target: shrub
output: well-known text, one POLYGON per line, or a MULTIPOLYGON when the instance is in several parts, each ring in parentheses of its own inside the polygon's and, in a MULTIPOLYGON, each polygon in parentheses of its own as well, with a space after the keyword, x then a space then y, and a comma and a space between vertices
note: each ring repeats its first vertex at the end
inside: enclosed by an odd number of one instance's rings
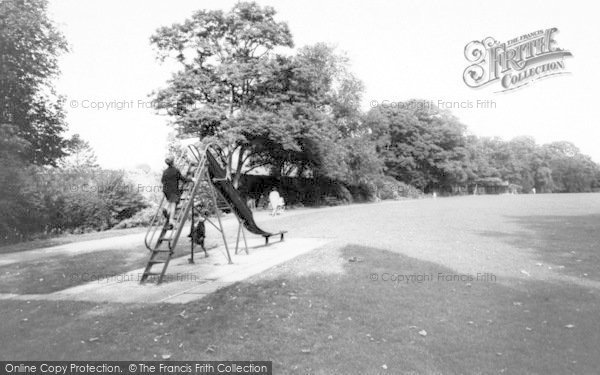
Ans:
POLYGON ((379 198, 385 199, 417 198, 422 196, 422 192, 416 188, 399 181, 389 176, 380 175, 358 184, 348 184, 325 178, 280 177, 249 175, 242 175, 240 191, 243 196, 256 199, 258 208, 266 203, 268 195, 272 186, 276 187, 281 195, 285 198, 287 205, 292 206, 299 204, 311 206, 324 204, 324 197, 334 197, 346 203, 361 202, 372 202, 379 198))
POLYGON ((363 182, 356 185, 350 186, 351 193, 354 201, 362 203, 363 202, 371 202, 376 200, 376 190, 374 185, 367 182, 363 182))
POLYGON ((400 197, 410 198, 414 199, 423 197, 423 192, 417 188, 411 185, 409 185, 399 181, 397 187, 397 191, 400 197))
POLYGON ((0 175, 10 176, 11 183, 1 187, 0 207, 5 214, 0 219, 0 238, 8 242, 18 241, 36 236, 69 232, 77 233, 107 229, 132 216, 146 206, 144 199, 130 182, 125 179, 122 172, 95 170, 64 170, 55 168, 29 167, 16 168, 6 165, 0 165, 0 175))
POLYGON ((123 220, 113 227, 116 229, 121 229, 137 227, 144 226, 149 226, 150 222, 156 213, 157 207, 155 206, 152 206, 144 208, 131 217, 123 220))
POLYGON ((382 176, 374 180, 374 184, 377 190, 377 194, 380 199, 386 200, 393 199, 395 200, 403 198, 417 198, 423 195, 421 191, 414 187, 403 182, 399 181, 394 178, 390 176, 382 176))
POLYGON ((347 187, 343 185, 339 185, 338 188, 337 194, 336 196, 341 200, 345 202, 343 203, 349 204, 354 202, 354 200, 350 191, 347 187))

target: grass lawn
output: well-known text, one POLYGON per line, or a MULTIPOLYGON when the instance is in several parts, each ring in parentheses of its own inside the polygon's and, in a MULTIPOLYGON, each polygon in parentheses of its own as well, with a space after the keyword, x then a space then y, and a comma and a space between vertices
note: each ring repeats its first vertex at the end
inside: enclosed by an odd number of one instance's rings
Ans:
POLYGON ((99 278, 114 276, 133 269, 144 267, 148 261, 149 253, 138 248, 138 251, 106 250, 70 256, 55 256, 33 261, 23 262, 0 267, 0 293, 33 294, 46 294, 89 282, 99 278))
MULTIPOLYGON (((109 249, 69 256, 63 255, 47 257, 37 260, 25 261, 0 267, 0 293, 31 294, 46 294, 94 281, 101 282, 106 281, 113 276, 120 275, 129 271, 146 267, 150 254, 143 245, 133 249, 109 249)), ((182 245, 171 259, 182 257, 189 257, 189 253, 181 250, 189 242, 185 238, 182 245)), ((195 256, 204 258, 203 254, 199 251, 195 256)), ((213 248, 212 244, 207 244, 208 252, 213 248)))
POLYGON ((600 342, 600 329, 596 322, 600 304, 598 291, 582 292, 576 288, 539 282, 507 286, 497 282, 437 281, 437 273, 454 274, 454 271, 379 249, 350 246, 339 251, 321 250, 295 260, 245 282, 220 291, 203 300, 185 305, 129 305, 31 301, 27 302, 2 301, 0 331, 10 345, 3 344, 2 359, 159 359, 168 354, 172 360, 189 360, 242 358, 274 360, 275 374, 331 373, 362 374, 385 372, 395 374, 406 372, 455 374, 466 373, 594 373, 600 364, 600 359, 589 349, 600 342), (400 283, 370 280, 370 275, 387 273, 406 274, 434 274, 434 280, 419 283, 400 283), (337 266, 331 273, 321 268, 324 260, 337 266), (365 258, 363 262, 347 262, 353 256, 365 258), (293 277, 291 270, 306 270, 293 277))
POLYGON ((525 230, 508 235, 502 232, 492 231, 486 232, 487 236, 496 237, 520 249, 536 248, 540 249, 538 263, 550 264, 563 273, 575 277, 583 277, 589 280, 600 281, 600 273, 598 267, 600 263, 600 250, 599 235, 600 213, 585 215, 542 215, 519 217, 513 217, 509 219, 525 230))
POLYGON ((80 234, 67 234, 59 236, 23 242, 2 246, 0 246, 0 254, 12 253, 17 252, 63 245, 76 242, 101 239, 145 232, 146 228, 136 227, 137 228, 118 229, 103 231, 80 234))
MULTIPOLYGON (((471 197, 351 206, 281 217, 265 225, 287 229, 295 237, 325 237, 335 239, 331 244, 199 300, 185 305, 159 304, 148 305, 103 303, 0 300, 0 334, 4 339, 0 345, 0 360, 46 359, 87 360, 125 359, 218 360, 244 359, 273 361, 275 374, 568 374, 595 374, 600 366, 598 312, 600 308, 599 257, 600 195, 540 195, 528 197, 471 197), (492 272, 496 279, 466 280, 464 276, 481 272, 492 272), (392 275, 420 275, 399 282, 381 280, 392 275)), ((56 280, 49 289, 37 289, 39 282, 29 277, 0 280, 2 288, 35 293, 63 288, 60 273, 80 268, 107 271, 98 264, 109 264, 113 258, 127 270, 146 259, 112 253, 108 250, 93 263, 77 256, 71 264, 54 265, 43 272, 45 280, 56 280)), ((110 272, 122 272, 120 265, 110 272)))

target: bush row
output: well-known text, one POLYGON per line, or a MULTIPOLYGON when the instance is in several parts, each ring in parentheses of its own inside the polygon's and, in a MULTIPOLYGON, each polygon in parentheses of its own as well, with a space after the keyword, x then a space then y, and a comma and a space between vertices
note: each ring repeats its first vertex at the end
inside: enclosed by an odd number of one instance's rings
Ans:
MULTIPOLYGON (((156 211, 157 201, 163 194, 144 198, 134 184, 128 180, 122 171, 88 171, 49 169, 34 167, 17 169, 4 166, 0 169, 0 173, 7 183, 2 185, 0 193, 0 209, 5 213, 0 219, 0 236, 8 243, 41 236, 67 233, 78 233, 116 228, 128 228, 148 225, 156 211)), ((245 175, 241 178, 240 193, 248 199, 254 199, 257 206, 266 205, 268 195, 272 187, 276 187, 289 206, 315 206, 327 204, 333 199, 340 204, 367 202, 383 199, 417 198, 422 195, 420 191, 389 176, 381 176, 362 183, 351 185, 325 178, 313 179, 306 178, 245 175)), ((203 188, 201 200, 210 202, 207 188, 203 188)), ((208 202, 207 211, 214 212, 212 204, 208 202)))
POLYGON ((89 171, 67 171, 34 167, 9 170, 11 166, 2 166, 0 172, 8 183, 2 185, 0 193, 0 204, 3 214, 0 218, 0 236, 4 241, 13 242, 39 236, 59 234, 64 232, 77 233, 109 229, 143 209, 147 204, 134 185, 126 179, 122 171, 102 171, 102 173, 89 173, 89 171))
POLYGON ((299 205, 314 206, 327 204, 327 198, 335 198, 341 203, 353 203, 370 202, 379 199, 390 199, 419 198, 423 193, 419 190, 389 176, 382 176, 376 177, 371 180, 356 184, 346 184, 326 178, 315 179, 294 177, 281 177, 246 175, 241 178, 240 194, 256 201, 258 205, 266 199, 272 187, 276 188, 285 199, 287 205, 299 205))

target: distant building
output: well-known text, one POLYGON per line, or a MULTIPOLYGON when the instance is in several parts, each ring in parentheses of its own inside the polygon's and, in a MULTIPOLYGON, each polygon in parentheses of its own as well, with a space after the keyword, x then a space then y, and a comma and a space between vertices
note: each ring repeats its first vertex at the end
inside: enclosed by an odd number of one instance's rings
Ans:
POLYGON ((516 194, 521 192, 522 188, 520 185, 512 184, 497 177, 488 177, 476 180, 473 186, 473 194, 477 195, 480 194, 516 194))

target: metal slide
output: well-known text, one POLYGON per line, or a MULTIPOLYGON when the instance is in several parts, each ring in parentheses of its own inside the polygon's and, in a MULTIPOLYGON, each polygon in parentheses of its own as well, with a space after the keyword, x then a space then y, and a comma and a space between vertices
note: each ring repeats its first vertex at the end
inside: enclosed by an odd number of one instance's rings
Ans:
POLYGON ((248 207, 238 192, 233 186, 230 180, 226 179, 226 173, 224 169, 219 163, 215 157, 210 147, 208 147, 205 154, 209 174, 211 178, 211 182, 220 194, 231 206, 235 214, 240 220, 249 232, 265 237, 265 242, 267 245, 271 236, 280 236, 280 240, 283 241, 284 235, 288 231, 282 231, 275 233, 265 231, 258 227, 254 220, 252 212, 248 207))

